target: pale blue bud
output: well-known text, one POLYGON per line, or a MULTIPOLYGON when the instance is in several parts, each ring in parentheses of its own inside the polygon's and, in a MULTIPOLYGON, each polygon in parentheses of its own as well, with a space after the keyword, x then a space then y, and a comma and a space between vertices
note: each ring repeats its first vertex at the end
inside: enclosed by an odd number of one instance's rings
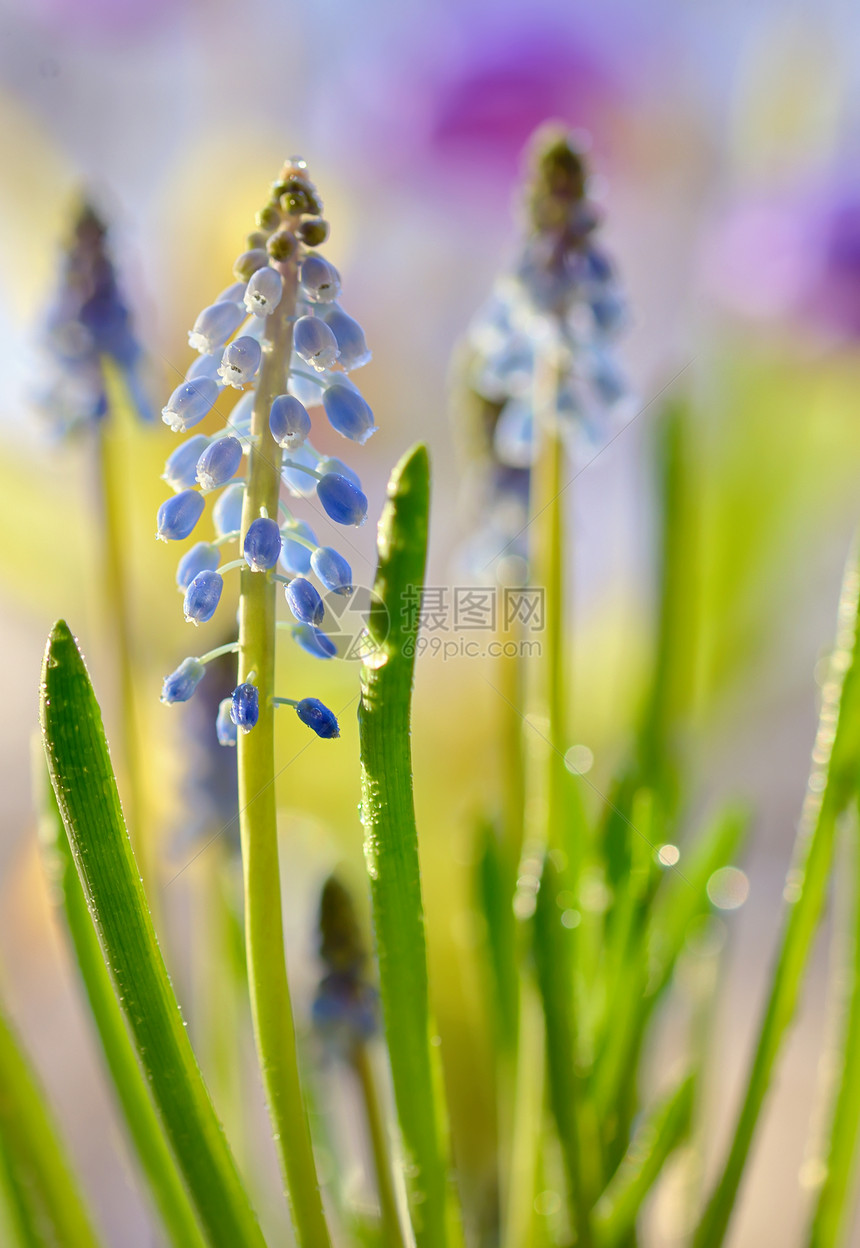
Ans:
POLYGON ((223 383, 238 389, 242 388, 254 378, 260 366, 262 355, 260 344, 254 337, 243 336, 230 343, 224 350, 221 366, 218 371, 223 383))
POLYGON ((322 371, 329 367, 336 361, 338 353, 337 341, 331 329, 321 320, 314 316, 302 316, 295 322, 293 344, 298 356, 317 371, 322 371))
POLYGON ((219 744, 223 746, 237 746, 237 728, 232 718, 232 698, 226 698, 220 702, 216 719, 216 735, 219 744))
POLYGON ((327 303, 337 299, 341 288, 340 276, 335 268, 320 255, 314 253, 306 256, 302 262, 300 270, 300 282, 302 290, 311 302, 327 303))
POLYGON ((176 670, 164 679, 161 701, 166 704, 188 701, 205 673, 205 666, 195 657, 186 657, 176 670))
POLYGON ((274 269, 270 267, 261 267, 250 277, 244 297, 244 305, 248 313, 261 317, 265 317, 275 310, 280 302, 282 295, 282 280, 280 274, 274 269))
POLYGON ((368 504, 364 494, 354 483, 337 473, 328 473, 317 484, 316 490, 318 498, 329 517, 337 523, 350 526, 360 526, 366 521, 368 504))
POLYGON ((157 538, 164 541, 173 540, 182 540, 191 534, 204 509, 204 501, 199 492, 189 489, 175 495, 160 506, 157 517, 157 538))
POLYGON ((245 491, 245 487, 241 483, 227 487, 219 497, 212 510, 213 523, 217 534, 221 537, 240 530, 245 491))
POLYGON ((282 548, 280 558, 281 566, 289 573, 293 575, 306 575, 311 569, 311 552, 306 546, 299 542, 291 539, 289 532, 300 534, 316 546, 317 539, 310 527, 303 521, 295 521, 282 539, 282 548))
POLYGON ((328 304, 321 307, 318 313, 333 332, 339 349, 338 362, 348 371, 362 367, 370 361, 372 354, 368 348, 364 332, 360 324, 346 313, 336 304, 328 304))
POLYGON ((281 553, 281 534, 276 520, 260 517, 253 521, 246 533, 243 550, 245 560, 252 571, 263 572, 275 566, 281 553))
POLYGON ((204 435, 194 435, 178 447, 167 459, 162 479, 176 491, 191 488, 196 482, 196 471, 198 459, 209 443, 209 439, 204 435))
POLYGON ((214 571, 222 560, 217 546, 207 542, 198 542, 182 556, 177 567, 176 582, 179 589, 185 591, 199 573, 205 571, 214 571))
POLYGON ((220 386, 218 379, 218 370, 221 360, 221 352, 219 351, 214 354, 206 354, 197 356, 187 371, 185 378, 187 383, 204 377, 213 380, 220 386))
POLYGON ((494 449, 497 457, 502 464, 515 468, 531 468, 535 461, 536 449, 533 426, 533 417, 531 405, 520 399, 511 399, 505 405, 501 412, 494 431, 493 438, 494 449))
POLYGON ((296 625, 292 632, 292 637, 301 648, 314 657, 326 659, 336 656, 336 645, 320 630, 310 625, 296 625))
POLYGON ((218 383, 211 378, 203 377, 190 382, 184 382, 177 387, 162 410, 163 421, 175 432, 184 432, 201 422, 211 409, 218 397, 220 390, 218 383))
POLYGON ((201 488, 205 492, 221 487, 236 474, 242 459, 242 445, 236 437, 228 436, 213 440, 201 454, 197 463, 196 476, 201 488))
POLYGON ((372 410, 356 389, 339 383, 333 383, 323 391, 323 404, 330 424, 342 435, 362 445, 376 430, 372 410))
POLYGON ((348 465, 341 460, 335 457, 325 457, 318 462, 317 467, 318 472, 324 475, 331 473, 336 473, 345 477, 360 489, 361 487, 361 481, 359 475, 348 465))
POLYGON ((206 622, 212 618, 220 600, 223 588, 223 580, 220 574, 213 570, 205 570, 197 574, 188 586, 184 600, 185 621, 197 624, 206 622))
POLYGON ((224 345, 245 318, 245 311, 241 304, 231 301, 222 301, 214 304, 202 311, 195 322, 193 329, 189 333, 189 345, 202 353, 212 353, 224 345))
POLYGON ((319 547, 312 553, 310 563, 313 571, 319 580, 327 590, 341 594, 348 594, 352 588, 352 572, 349 563, 339 552, 330 547, 319 547))
MULTIPOLYGON (((287 465, 282 468, 282 478, 292 494, 298 497, 312 497, 316 489, 316 478, 310 473, 287 465)), ((315 471, 317 470, 317 456, 304 445, 291 452, 289 458, 297 464, 303 465, 315 471)))
POLYGON ((242 281, 236 281, 220 293, 215 300, 216 304, 222 302, 234 302, 242 305, 246 289, 246 283, 242 281))
POLYGON ((228 425, 231 431, 242 437, 247 437, 250 432, 250 427, 253 414, 253 408, 256 398, 256 392, 253 388, 242 393, 233 407, 228 418, 228 425))
POLYGON ((304 443, 311 430, 311 420, 303 404, 292 395, 286 394, 275 397, 270 410, 269 426, 273 437, 280 446, 292 451, 304 443))

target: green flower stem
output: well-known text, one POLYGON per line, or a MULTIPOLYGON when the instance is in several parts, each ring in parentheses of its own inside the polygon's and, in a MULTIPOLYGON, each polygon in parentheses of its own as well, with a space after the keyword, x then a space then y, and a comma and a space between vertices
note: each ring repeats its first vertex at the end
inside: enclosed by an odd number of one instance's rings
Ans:
MULTIPOLYGON (((274 710, 276 585, 270 577, 246 567, 241 572, 239 619, 239 683, 246 682, 251 674, 260 692, 258 722, 252 732, 238 734, 238 777, 241 843, 245 883, 246 956, 254 1033, 273 1132, 299 1243, 304 1248, 322 1248, 329 1243, 304 1100, 300 1083, 295 1031, 286 967, 277 832, 274 744, 274 710)), ((252 414, 252 442, 242 520, 242 533, 262 514, 277 516, 280 486, 281 450, 269 432, 269 412, 273 399, 284 390, 291 347, 298 275, 296 259, 277 264, 283 280, 283 294, 277 309, 267 319, 262 366, 252 414)))
POLYGON ((358 1044, 352 1055, 352 1065, 359 1083, 374 1163, 385 1248, 405 1248, 405 1241, 402 1230, 394 1185, 391 1154, 387 1126, 382 1110, 371 1055, 366 1044, 358 1044))
POLYGON ((786 891, 788 910, 746 1089, 728 1155, 693 1241, 694 1248, 718 1248, 725 1236, 759 1117, 783 1041, 797 1005, 808 957, 823 907, 832 860, 836 822, 855 794, 860 774, 860 620, 857 613, 860 576, 854 554, 842 588, 836 646, 831 659, 829 676, 822 692, 822 706, 813 757, 813 766, 786 891))
POLYGON ((806 1241, 808 1248, 833 1248, 842 1241, 840 1236, 850 1215, 860 1117, 860 842, 855 829, 853 839, 853 893, 848 917, 853 926, 849 989, 838 1060, 834 1064, 839 1077, 833 1080, 828 1118, 829 1136, 822 1156, 825 1176, 819 1191, 806 1241))
POLYGON ((541 1003, 531 977, 520 981, 519 1029, 515 1086, 516 1101, 512 1110, 514 1127, 510 1139, 512 1149, 506 1187, 503 1193, 503 1245, 507 1248, 531 1248, 535 1241, 537 1220, 534 1204, 542 1163, 541 1151, 536 1144, 543 1134, 543 1113, 545 1089, 546 1039, 541 1003))
POLYGON ((128 535, 125 517, 127 488, 121 455, 129 419, 120 376, 112 363, 102 360, 110 411, 97 430, 99 488, 101 501, 103 549, 101 562, 106 623, 115 643, 122 731, 122 758, 126 780, 126 813, 142 877, 147 888, 151 910, 157 918, 159 901, 154 849, 145 818, 144 786, 140 772, 142 753, 136 706, 135 671, 133 657, 132 620, 126 571, 128 563, 128 535))
POLYGON ((36 784, 43 778, 39 803, 40 833, 50 869, 56 873, 56 880, 78 966, 111 1078, 125 1119, 126 1126, 170 1241, 178 1248, 204 1248, 205 1243, 166 1140, 138 1062, 102 954, 53 791, 44 772, 44 754, 38 750, 36 784))
POLYGON ((60 620, 51 632, 42 669, 41 723, 49 770, 77 871, 111 977, 164 1128, 211 1248, 265 1248, 262 1236, 202 1079, 159 947, 124 821, 97 702, 81 655, 67 625, 60 620))
POLYGON ((0 1149, 9 1172, 10 1185, 16 1197, 17 1213, 27 1243, 60 1245, 64 1248, 97 1248, 99 1241, 83 1201, 47 1106, 28 1061, 0 1008, 0 1149))
POLYGON ((362 777, 362 820, 365 831, 365 857, 370 878, 383 1007, 395 1096, 405 1155, 411 1217, 418 1248, 439 1248, 462 1238, 448 1180, 447 1127, 438 1091, 442 1087, 437 1054, 432 1050, 427 964, 416 823, 413 803, 410 737, 410 705, 418 621, 413 597, 423 584, 428 529, 429 471, 426 449, 419 444, 400 460, 389 482, 387 503, 380 522, 378 541, 379 566, 374 588, 379 604, 372 608, 368 627, 373 650, 362 666, 359 718, 362 777))

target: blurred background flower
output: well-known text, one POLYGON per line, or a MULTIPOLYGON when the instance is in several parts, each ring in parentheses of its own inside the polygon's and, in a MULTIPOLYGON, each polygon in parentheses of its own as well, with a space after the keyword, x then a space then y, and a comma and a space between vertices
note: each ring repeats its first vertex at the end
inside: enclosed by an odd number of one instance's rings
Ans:
MULTIPOLYGON (((446 586, 459 529, 455 453, 446 415, 449 355, 517 238, 511 215, 523 141, 549 115, 591 134, 596 196, 606 209, 606 245, 624 274, 633 323, 622 356, 642 410, 580 474, 570 492, 576 566, 576 735, 595 757, 591 779, 605 792, 641 691, 651 608, 650 432, 662 392, 673 387, 693 394, 701 472, 701 612, 703 627, 688 751, 703 809, 715 794, 750 795, 760 815, 749 863, 750 901, 732 922, 736 950, 719 1033, 721 1105, 740 1069, 769 950, 814 727, 816 658, 830 641, 839 574, 857 511, 860 294, 860 210, 852 156, 860 127, 860 14, 840 3, 684 5, 674 0, 611 0, 603 6, 536 0, 296 5, 257 0, 246 5, 4 0, 0 46, 0 374, 0 486, 7 539, 0 546, 0 650, 6 711, 0 741, 6 813, 0 844, 0 961, 11 1001, 71 1138, 110 1241, 138 1248, 150 1242, 147 1217, 113 1141, 110 1111, 65 956, 53 935, 37 863, 27 773, 41 650, 53 617, 65 615, 81 638, 113 730, 118 720, 95 595, 93 518, 80 449, 50 447, 33 412, 40 313, 55 288, 71 198, 86 184, 106 217, 135 327, 168 395, 192 362, 186 332, 229 268, 262 192, 285 156, 302 152, 325 193, 335 262, 374 352, 363 388, 381 429, 354 457, 375 516, 391 463, 415 437, 429 441, 435 473, 430 585, 446 586)), ((478 1183, 486 1140, 486 1047, 471 952, 477 939, 468 891, 469 817, 492 765, 472 729, 475 715, 495 714, 480 659, 428 659, 419 667, 415 733, 417 785, 437 1009, 454 1104, 458 1154, 478 1183)), ((360 863, 354 664, 323 663, 285 647, 284 663, 341 718, 342 742, 311 742, 294 715, 278 724, 290 950, 300 1007, 309 1018, 314 988, 313 927, 318 882, 340 857, 360 863)), ((128 434, 138 505, 127 553, 141 638, 140 703, 153 783, 151 817, 175 830, 184 798, 182 727, 158 702, 161 678, 183 651, 185 635, 166 551, 152 540, 161 466, 174 445, 161 426, 128 434)), ((786 1241, 802 1199, 784 1181, 799 1170, 822 1012, 812 1008, 796 1032, 734 1232, 736 1246, 786 1241)), ((163 870, 166 919, 179 987, 187 990, 188 901, 198 848, 163 870)), ((372 576, 373 525, 355 533, 348 557, 358 585, 372 576)), ((655 1243, 675 1243, 657 1208, 655 1243)), ((337 455, 336 434, 319 450, 337 455)))

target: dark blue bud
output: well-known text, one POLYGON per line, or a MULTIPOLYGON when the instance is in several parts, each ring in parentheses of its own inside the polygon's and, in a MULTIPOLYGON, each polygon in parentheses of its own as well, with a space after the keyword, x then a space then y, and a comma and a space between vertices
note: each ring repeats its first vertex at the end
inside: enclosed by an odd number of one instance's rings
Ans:
POLYGON ((318 629, 307 625, 297 625, 292 632, 293 638, 300 647, 312 656, 325 659, 333 657, 336 653, 336 646, 325 633, 318 629))
POLYGON ((189 700, 205 673, 205 666, 195 657, 186 657, 174 672, 165 678, 161 697, 161 702, 168 703, 183 702, 189 700))
POLYGON ((245 487, 241 484, 235 484, 226 488, 213 507, 212 516, 216 532, 220 537, 240 530, 245 493, 245 487))
POLYGON ((219 302, 204 309, 197 318, 193 328, 189 333, 189 345, 202 353, 212 353, 224 345, 245 318, 245 308, 240 304, 231 300, 219 302))
POLYGON ((325 303, 335 300, 340 292, 341 286, 340 277, 333 265, 317 254, 311 254, 306 256, 302 262, 300 272, 300 283, 304 293, 310 301, 325 303))
POLYGON ((232 719, 232 698, 226 698, 220 702, 216 719, 216 735, 219 744, 223 746, 237 746, 237 728, 232 719))
POLYGON ((285 598, 290 609, 295 618, 301 623, 317 626, 321 624, 324 617, 324 605, 316 588, 308 581, 302 577, 295 577, 285 588, 285 598))
POLYGON ((311 550, 302 543, 291 538, 288 534, 293 533, 301 535, 316 546, 317 540, 309 525, 302 521, 294 521, 283 536, 280 563, 285 570, 294 575, 306 575, 311 569, 311 550))
POLYGON ((352 588, 352 574, 350 565, 342 555, 331 547, 320 547, 311 554, 311 568, 325 588, 331 591, 342 594, 348 594, 352 588))
POLYGON ((283 448, 290 450, 296 449, 304 443, 311 430, 311 420, 304 405, 292 395, 286 394, 275 397, 270 410, 269 427, 274 440, 283 448))
POLYGON ((360 526, 366 521, 368 505, 367 499, 360 489, 345 477, 335 473, 328 473, 317 484, 316 491, 323 508, 332 520, 342 525, 360 526))
POLYGON ((314 316, 302 316, 296 322, 294 328, 293 346, 297 355, 316 370, 321 372, 332 365, 336 361, 338 353, 337 341, 331 329, 321 320, 314 316))
POLYGON ((318 472, 323 475, 330 473, 336 473, 344 477, 355 485, 361 490, 361 481, 359 475, 348 465, 338 458, 332 457, 327 457, 320 460, 317 466, 318 472))
POLYGON ((339 351, 338 362, 348 371, 362 367, 370 361, 372 354, 367 346, 364 332, 360 324, 346 313, 335 303, 321 306, 319 314, 335 335, 339 351))
POLYGON ((223 588, 223 580, 220 574, 213 570, 205 570, 198 573, 190 583, 185 594, 184 605, 185 621, 197 624, 206 622, 212 618, 220 600, 223 588))
POLYGON ((177 567, 176 582, 179 589, 186 590, 198 574, 205 571, 214 571, 218 566, 221 560, 220 552, 216 546, 207 542, 198 542, 182 556, 177 567))
POLYGON ((190 535, 204 510, 204 501, 199 492, 189 489, 179 493, 164 502, 158 510, 157 519, 157 538, 161 540, 182 540, 190 535))
POLYGON ((257 687, 249 683, 242 683, 233 691, 230 714, 233 722, 240 730, 247 733, 257 724, 259 715, 259 693, 257 687))
POLYGON ((242 460, 242 445, 236 437, 226 436, 211 442, 199 457, 196 468, 197 479, 203 491, 209 491, 217 488, 229 481, 236 473, 242 460))
POLYGON ((376 429, 372 410, 357 390, 349 386, 336 382, 326 388, 323 393, 323 404, 330 423, 337 432, 346 437, 363 445, 376 429))
POLYGON ((326 739, 338 738, 340 734, 337 720, 333 712, 316 698, 305 698, 298 702, 295 709, 301 721, 319 736, 326 739))
POLYGON ((260 517, 252 522, 245 536, 243 551, 245 559, 252 571, 263 572, 275 566, 281 553, 281 535, 277 522, 268 518, 260 517))
POLYGON ((218 374, 223 384, 240 389, 253 380, 259 369, 262 357, 262 350, 258 340, 248 334, 236 339, 225 348, 218 374))
POLYGON ((173 393, 162 411, 163 421, 175 432, 184 432, 201 422, 213 406, 220 392, 218 383, 209 377, 201 377, 192 381, 183 382, 173 393))
POLYGON ((196 471, 198 459, 209 443, 209 439, 204 435, 194 435, 182 444, 168 457, 162 477, 175 491, 191 488, 197 481, 196 471))

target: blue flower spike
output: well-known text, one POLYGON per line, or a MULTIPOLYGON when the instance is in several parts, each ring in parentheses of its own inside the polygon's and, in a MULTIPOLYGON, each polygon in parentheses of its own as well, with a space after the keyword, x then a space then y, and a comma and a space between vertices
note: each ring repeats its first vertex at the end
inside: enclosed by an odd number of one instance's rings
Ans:
POLYGON ((311 555, 310 564, 313 571, 323 586, 329 591, 344 595, 349 594, 352 589, 352 573, 350 565, 344 557, 332 547, 319 547, 311 555))
POLYGON ((198 542, 188 551, 181 558, 177 568, 176 582, 179 589, 185 591, 200 572, 214 572, 221 561, 220 552, 216 546, 207 542, 198 542))
POLYGON ((343 436, 360 444, 364 444, 376 429, 372 410, 361 395, 354 387, 335 381, 323 391, 323 403, 328 420, 334 429, 343 436))
POLYGON ((162 479, 177 492, 194 486, 197 479, 197 463, 201 455, 209 444, 209 438, 199 434, 193 436, 181 444, 167 459, 162 479))
POLYGON ((234 340, 225 348, 218 372, 223 384, 240 389, 253 380, 259 369, 262 357, 262 350, 259 342, 254 337, 244 336, 234 340))
POLYGON ((162 411, 162 420, 174 432, 185 432, 199 423, 208 415, 218 397, 220 389, 216 381, 207 377, 199 377, 191 381, 186 381, 176 388, 162 411))
POLYGON ((216 735, 219 745, 227 747, 235 747, 237 743, 238 730, 232 718, 232 698, 227 698, 220 701, 216 719, 216 735))
POLYGON ((245 682, 236 687, 232 696, 230 714, 232 721, 238 729, 245 733, 250 732, 258 722, 259 714, 259 691, 253 684, 245 682))
POLYGON ((269 425, 272 436, 278 445, 287 450, 293 450, 303 445, 311 431, 311 420, 305 407, 297 398, 287 393, 276 397, 273 402, 270 411, 269 425))
POLYGON ((202 354, 211 354, 224 345, 235 332, 245 317, 245 311, 241 304, 231 300, 215 303, 201 312, 189 334, 189 345, 202 354))
POLYGON ((322 372, 336 362, 338 355, 338 345, 334 334, 325 322, 314 316, 302 316, 295 322, 293 343, 296 354, 317 371, 322 372))
POLYGON ((196 625, 207 622, 212 618, 220 600, 223 589, 223 579, 216 570, 203 570, 194 577, 187 588, 184 600, 184 610, 185 620, 196 625))
POLYGON ((351 481, 337 473, 328 473, 317 483, 316 490, 320 502, 331 519, 340 525, 360 527, 366 520, 368 507, 367 498, 359 488, 351 481))
POLYGON ((281 534, 277 522, 266 517, 259 517, 250 525, 246 534, 243 549, 245 560, 253 572, 266 572, 277 564, 281 551, 281 534))
POLYGON ((302 577, 295 577, 285 588, 285 597, 290 610, 298 622, 318 627, 322 623, 324 616, 324 605, 318 592, 311 582, 302 577))
POLYGON ((295 707, 297 715, 304 724, 309 727, 320 737, 326 739, 337 739, 340 735, 338 722, 335 714, 316 698, 311 697, 300 700, 295 707))
POLYGON ((250 277, 244 296, 244 306, 248 313, 261 317, 269 316, 277 307, 282 297, 283 285, 280 274, 270 267, 262 267, 250 277))
POLYGON ((160 506, 157 516, 157 538, 162 541, 183 540, 189 536, 198 522, 204 508, 204 501, 199 492, 189 489, 175 495, 160 506))
POLYGON ((205 673, 205 666, 194 656, 185 658, 177 669, 164 679, 161 701, 166 704, 189 701, 205 673))
POLYGON ((211 441, 199 457, 196 467, 196 478, 202 490, 206 492, 216 489, 225 484, 236 474, 242 459, 242 444, 235 436, 227 436, 211 441))

